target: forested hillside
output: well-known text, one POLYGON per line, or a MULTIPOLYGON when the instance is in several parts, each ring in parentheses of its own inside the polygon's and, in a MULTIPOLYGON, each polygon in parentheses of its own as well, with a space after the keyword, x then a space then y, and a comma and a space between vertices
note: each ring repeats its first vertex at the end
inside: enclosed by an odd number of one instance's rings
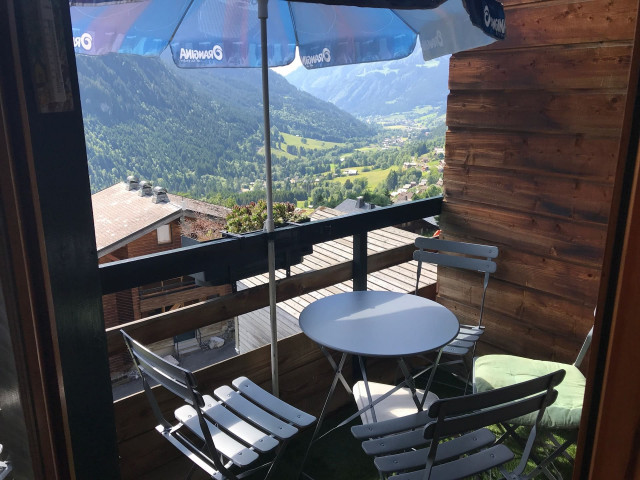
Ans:
MULTIPOLYGON (((174 192, 183 192, 199 197, 216 192, 239 191, 242 185, 264 178, 264 158, 262 154, 262 101, 259 70, 214 69, 182 71, 158 59, 129 56, 77 57, 92 190, 97 191, 134 174, 174 192)), ((372 129, 334 106, 297 90, 276 73, 270 73, 272 126, 280 132, 327 141, 343 142, 366 138, 374 134, 372 129)), ((278 165, 273 162, 276 175, 285 175, 282 165, 278 165)), ((285 154, 281 161, 288 162, 285 154)))

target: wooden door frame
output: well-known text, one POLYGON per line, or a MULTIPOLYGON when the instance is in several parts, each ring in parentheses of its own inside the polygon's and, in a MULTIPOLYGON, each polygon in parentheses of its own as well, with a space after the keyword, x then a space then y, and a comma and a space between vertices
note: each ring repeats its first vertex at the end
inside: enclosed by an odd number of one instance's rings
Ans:
POLYGON ((640 64, 640 24, 637 17, 626 104, 606 246, 591 355, 587 377, 587 385, 573 478, 574 480, 611 478, 619 479, 640 478, 640 412, 636 405, 640 395, 640 374, 637 367, 640 363, 638 305, 640 294, 640 139, 640 98, 638 88, 640 64))

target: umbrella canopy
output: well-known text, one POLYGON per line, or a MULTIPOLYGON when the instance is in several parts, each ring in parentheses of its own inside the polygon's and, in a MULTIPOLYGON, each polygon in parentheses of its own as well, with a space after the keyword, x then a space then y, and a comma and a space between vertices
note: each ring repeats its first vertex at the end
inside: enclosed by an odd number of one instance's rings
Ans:
MULTIPOLYGON (((297 46, 303 64, 307 69, 396 59, 410 56, 419 38, 425 60, 488 44, 505 37, 504 13, 500 4, 494 0, 473 0, 423 1, 421 10, 399 10, 272 0, 268 2, 267 39, 268 67, 287 65, 294 60, 297 46)), ((92 7, 71 7, 75 53, 90 55, 117 53, 157 56, 170 44, 174 63, 182 68, 223 67, 260 67, 262 63, 258 2, 250 0, 147 0, 92 7)))
MULTIPOLYGON (((505 37, 505 19, 502 4, 494 0, 295 0, 70 0, 74 47, 77 54, 96 55, 115 53, 158 56, 170 45, 174 63, 182 68, 235 67, 262 67, 262 74, 267 211, 266 232, 274 230, 273 214, 268 77, 268 68, 287 65, 294 61, 297 46, 303 65, 308 69, 398 59, 411 55, 419 38, 425 60, 488 44, 505 37)), ((278 374, 275 257, 274 241, 269 238, 268 247, 272 385, 273 393, 278 396, 278 374)))

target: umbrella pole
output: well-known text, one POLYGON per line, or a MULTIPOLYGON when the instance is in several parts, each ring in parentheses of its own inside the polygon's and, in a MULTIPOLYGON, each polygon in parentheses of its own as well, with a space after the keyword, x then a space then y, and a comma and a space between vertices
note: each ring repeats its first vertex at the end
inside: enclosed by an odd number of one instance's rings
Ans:
MULTIPOLYGON (((261 64, 263 99, 264 137, 267 206, 267 219, 265 223, 265 230, 269 233, 274 232, 273 206, 272 183, 271 154, 270 129, 269 102, 268 64, 267 35, 268 0, 258 0, 258 16, 260 20, 261 38, 261 64)), ((272 394, 279 397, 278 366, 278 358, 276 300, 275 257, 275 247, 273 238, 269 234, 268 239, 269 294, 271 338, 271 354, 272 394)))

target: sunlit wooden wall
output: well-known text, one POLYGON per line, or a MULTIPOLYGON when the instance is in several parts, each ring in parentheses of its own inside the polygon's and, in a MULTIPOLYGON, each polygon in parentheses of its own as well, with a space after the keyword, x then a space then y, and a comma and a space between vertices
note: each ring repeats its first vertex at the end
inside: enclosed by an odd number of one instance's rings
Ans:
MULTIPOLYGON (((490 46, 451 56, 450 67, 444 187, 445 197, 441 219, 443 238, 499 245, 498 269, 491 282, 487 293, 485 321, 487 332, 479 352, 509 352, 533 357, 566 361, 573 359, 592 322, 597 293, 622 122, 637 7, 636 0, 588 1, 576 2, 505 0, 508 39, 490 46)), ((464 319, 474 323, 479 284, 471 286, 475 278, 442 269, 439 273, 439 299, 464 319)))

